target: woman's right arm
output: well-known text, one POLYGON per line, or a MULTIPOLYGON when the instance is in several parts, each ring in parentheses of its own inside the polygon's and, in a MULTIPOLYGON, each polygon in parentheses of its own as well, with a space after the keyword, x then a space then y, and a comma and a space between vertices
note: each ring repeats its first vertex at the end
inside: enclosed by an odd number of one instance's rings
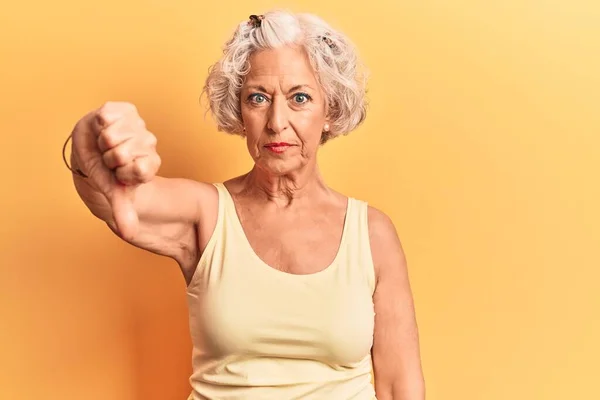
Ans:
POLYGON ((156 138, 149 132, 134 106, 127 103, 108 103, 99 109, 91 112, 78 121, 72 133, 71 167, 82 170, 88 177, 73 174, 74 184, 78 194, 93 215, 105 222, 116 235, 137 247, 175 259, 184 270, 193 267, 200 257, 200 243, 207 241, 216 223, 218 200, 216 189, 213 185, 185 179, 155 176, 160 166, 160 158, 156 152, 156 138))

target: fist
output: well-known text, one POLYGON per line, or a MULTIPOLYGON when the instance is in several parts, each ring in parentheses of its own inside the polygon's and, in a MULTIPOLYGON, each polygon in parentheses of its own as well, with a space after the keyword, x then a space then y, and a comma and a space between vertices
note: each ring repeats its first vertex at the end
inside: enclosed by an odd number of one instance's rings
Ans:
POLYGON ((114 221, 121 234, 133 235, 137 227, 137 216, 134 205, 135 188, 139 185, 151 181, 158 172, 161 162, 160 158, 156 151, 156 137, 146 129, 146 125, 133 104, 120 102, 110 102, 84 116, 76 125, 72 134, 73 143, 72 160, 88 177, 89 184, 106 197, 111 206, 114 221))
POLYGON ((104 167, 112 171, 117 182, 127 185, 137 185, 152 180, 160 167, 160 158, 156 151, 156 137, 146 129, 145 122, 139 115, 135 106, 129 103, 107 103, 95 112, 91 121, 92 134, 96 137, 97 151, 101 156, 104 167))

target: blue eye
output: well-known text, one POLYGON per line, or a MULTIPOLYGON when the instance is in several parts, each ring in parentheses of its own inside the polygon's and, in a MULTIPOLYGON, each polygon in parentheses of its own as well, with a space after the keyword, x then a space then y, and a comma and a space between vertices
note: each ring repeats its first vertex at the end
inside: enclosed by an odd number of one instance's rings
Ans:
POLYGON ((249 96, 250 101, 251 101, 257 104, 261 104, 267 101, 267 99, 265 95, 258 93, 256 93, 249 96))
POLYGON ((308 94, 304 93, 298 93, 294 95, 294 100, 299 104, 303 104, 311 100, 310 96, 308 94))

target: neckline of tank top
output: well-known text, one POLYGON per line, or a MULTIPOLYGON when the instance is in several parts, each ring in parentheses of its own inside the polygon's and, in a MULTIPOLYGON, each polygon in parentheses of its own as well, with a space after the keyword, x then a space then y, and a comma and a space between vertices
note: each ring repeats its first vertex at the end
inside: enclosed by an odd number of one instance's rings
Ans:
POLYGON ((341 237, 337 251, 332 262, 323 269, 309 274, 296 274, 284 271, 273 267, 264 261, 254 250, 247 237, 238 215, 236 206, 230 193, 224 183, 219 183, 226 195, 226 200, 230 205, 234 212, 233 219, 237 229, 243 234, 244 240, 244 244, 256 262, 261 266, 260 270, 264 270, 268 273, 288 279, 303 280, 310 280, 319 278, 332 273, 337 269, 346 246, 351 214, 353 199, 352 197, 347 197, 346 211, 343 224, 341 237))

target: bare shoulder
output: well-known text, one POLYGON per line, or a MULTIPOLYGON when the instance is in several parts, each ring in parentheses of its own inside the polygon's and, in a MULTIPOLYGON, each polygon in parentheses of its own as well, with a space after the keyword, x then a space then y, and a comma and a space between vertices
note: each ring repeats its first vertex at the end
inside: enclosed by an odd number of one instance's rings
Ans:
POLYGON ((397 237, 396 229, 394 224, 390 217, 382 211, 372 206, 368 206, 368 210, 369 232, 370 236, 381 236, 386 237, 395 236, 397 237))
POLYGON ((199 214, 199 221, 212 226, 217 219, 219 198, 218 191, 215 185, 209 183, 194 181, 190 181, 190 185, 195 194, 195 198, 198 204, 199 214))
POLYGON ((179 190, 173 191, 180 196, 179 201, 186 204, 181 204, 180 213, 187 207, 191 207, 195 216, 194 220, 197 230, 199 251, 202 252, 213 232, 217 223, 219 204, 219 196, 217 188, 214 184, 187 179, 175 179, 171 184, 177 185, 179 190))
POLYGON ((405 267, 405 256, 403 248, 395 226, 391 218, 382 211, 369 205, 368 210, 368 218, 369 236, 373 260, 377 281, 380 281, 381 276, 394 271, 388 271, 391 269, 396 269, 405 267))

